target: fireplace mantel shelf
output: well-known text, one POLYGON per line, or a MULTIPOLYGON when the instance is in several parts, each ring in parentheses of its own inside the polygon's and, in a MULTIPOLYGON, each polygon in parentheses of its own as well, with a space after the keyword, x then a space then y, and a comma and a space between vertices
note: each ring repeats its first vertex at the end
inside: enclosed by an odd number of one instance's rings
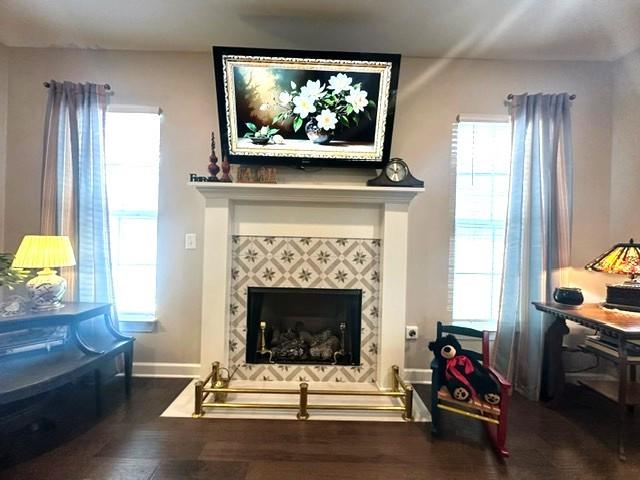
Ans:
POLYGON ((371 187, 359 185, 329 184, 251 184, 204 182, 189 182, 189 185, 194 186, 206 199, 227 199, 239 201, 285 201, 308 202, 341 203, 367 203, 371 204, 400 203, 410 203, 413 198, 420 193, 424 192, 424 188, 392 187, 371 187))

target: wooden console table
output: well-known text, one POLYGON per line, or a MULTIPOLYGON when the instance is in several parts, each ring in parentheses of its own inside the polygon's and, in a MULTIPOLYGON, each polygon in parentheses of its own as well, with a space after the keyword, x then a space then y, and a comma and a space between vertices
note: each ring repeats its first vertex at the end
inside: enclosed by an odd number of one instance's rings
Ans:
POLYGON ((71 341, 49 351, 43 350, 9 355, 0 358, 0 405, 7 404, 43 393, 68 383, 76 378, 93 372, 95 381, 96 395, 96 411, 99 416, 101 409, 100 380, 100 367, 120 354, 124 354, 125 392, 129 396, 132 370, 133 348, 134 339, 119 333, 111 324, 111 304, 77 303, 69 303, 59 310, 44 312, 36 312, 12 317, 0 318, 0 333, 35 328, 45 328, 59 326, 68 326, 71 341), (81 336, 79 329, 79 323, 102 316, 107 334, 91 336, 91 342, 81 336))
POLYGON ((551 377, 553 397, 552 401, 556 402, 561 398, 564 384, 564 370, 562 360, 562 338, 568 331, 565 321, 570 320, 617 339, 618 343, 617 357, 590 348, 589 352, 599 355, 615 363, 618 369, 618 379, 609 381, 597 380, 585 380, 578 382, 618 404, 619 417, 618 446, 620 459, 625 459, 624 446, 624 438, 628 412, 636 405, 640 405, 640 385, 636 377, 636 367, 640 362, 628 361, 626 344, 631 340, 640 340, 640 315, 602 308, 599 304, 584 304, 577 308, 566 307, 555 303, 546 303, 532 302, 537 310, 553 315, 555 320, 546 333, 545 356, 549 360, 545 366, 546 374, 551 377))

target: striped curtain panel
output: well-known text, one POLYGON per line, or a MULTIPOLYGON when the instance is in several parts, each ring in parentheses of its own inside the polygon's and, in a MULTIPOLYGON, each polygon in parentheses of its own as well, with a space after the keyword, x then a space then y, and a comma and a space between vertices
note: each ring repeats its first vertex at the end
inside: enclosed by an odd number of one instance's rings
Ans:
POLYGON ((499 370, 513 380, 516 390, 532 400, 540 399, 544 340, 544 334, 552 321, 548 316, 539 312, 531 305, 532 301, 551 301, 553 290, 561 281, 562 268, 570 265, 573 169, 569 94, 514 95, 511 105, 512 131, 512 160, 505 247, 504 267, 499 320, 494 349, 494 363, 499 370))
POLYGON ((41 217, 41 234, 69 235, 76 255, 77 265, 63 270, 62 275, 67 279, 68 285, 66 300, 76 302, 100 302, 113 303, 114 297, 112 282, 105 175, 105 120, 108 97, 103 85, 51 81, 45 120, 41 217))

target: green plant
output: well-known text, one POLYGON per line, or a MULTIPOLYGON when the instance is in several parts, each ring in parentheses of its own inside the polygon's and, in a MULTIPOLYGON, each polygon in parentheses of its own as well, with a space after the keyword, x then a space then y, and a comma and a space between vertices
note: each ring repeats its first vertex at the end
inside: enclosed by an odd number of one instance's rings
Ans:
POLYGON ((0 253, 0 287, 5 286, 11 290, 17 286, 25 282, 29 276, 29 272, 25 270, 13 268, 11 266, 13 258, 11 254, 0 253))
POLYGON ((259 129, 256 125, 250 122, 247 122, 246 125, 250 132, 247 132, 244 136, 245 138, 266 139, 271 139, 276 133, 280 130, 276 128, 271 128, 267 126, 264 126, 259 129))

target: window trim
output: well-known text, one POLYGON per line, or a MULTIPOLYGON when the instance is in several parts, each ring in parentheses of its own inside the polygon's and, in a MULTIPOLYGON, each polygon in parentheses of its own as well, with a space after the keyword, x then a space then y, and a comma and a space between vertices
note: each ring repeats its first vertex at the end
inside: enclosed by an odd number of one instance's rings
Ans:
POLYGON ((124 313, 118 315, 118 321, 121 332, 140 333, 147 333, 154 332, 158 321, 157 314, 146 314, 124 313))
POLYGON ((123 104, 110 104, 107 108, 107 112, 116 113, 142 113, 162 115, 162 110, 159 106, 145 105, 123 104))
POLYGON ((511 119, 510 115, 504 114, 457 114, 455 125, 463 122, 470 123, 510 123, 511 119))

